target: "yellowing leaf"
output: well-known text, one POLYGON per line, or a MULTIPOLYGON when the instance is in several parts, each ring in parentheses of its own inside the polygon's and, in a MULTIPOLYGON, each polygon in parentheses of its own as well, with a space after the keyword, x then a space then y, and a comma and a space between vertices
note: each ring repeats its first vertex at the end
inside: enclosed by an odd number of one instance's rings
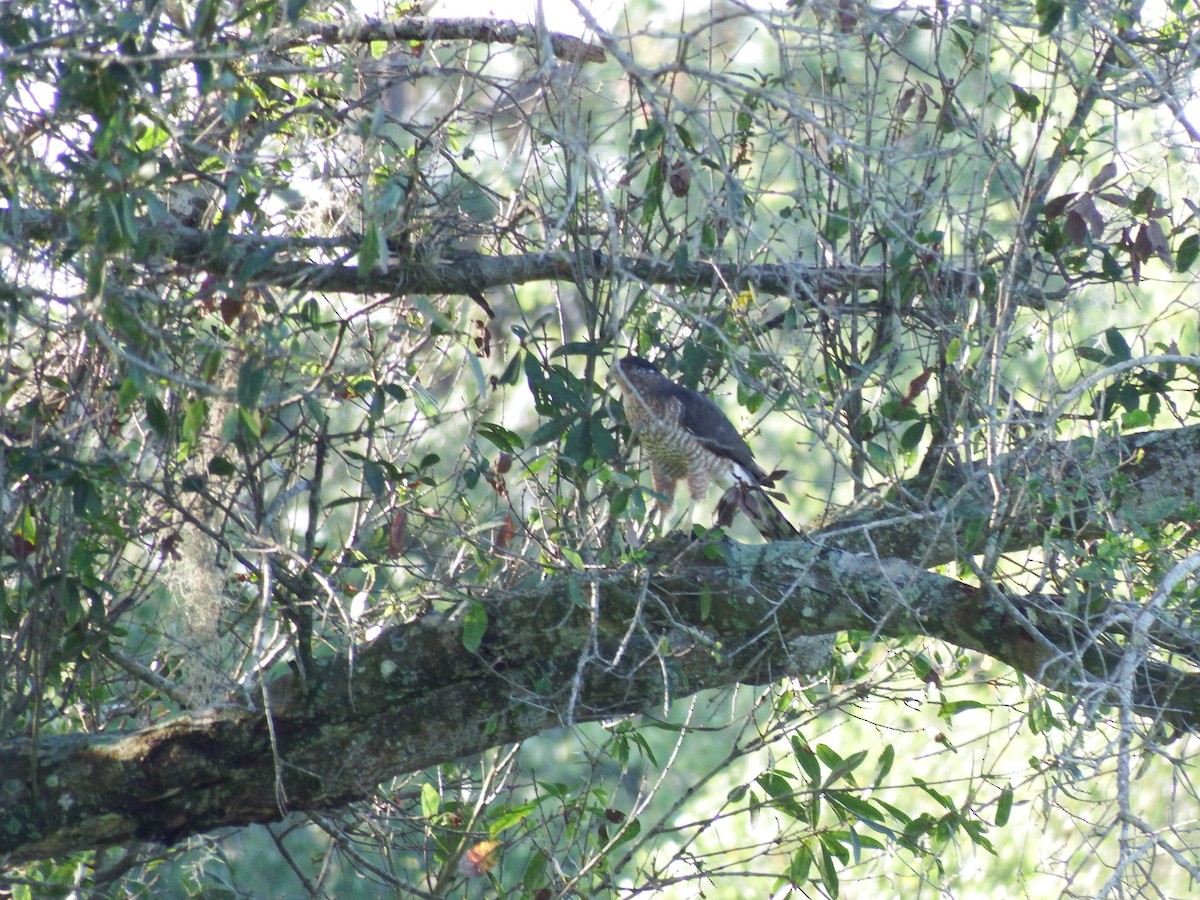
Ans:
POLYGON ((499 859, 500 843, 496 841, 481 841, 469 848, 463 855, 459 863, 459 871, 468 878, 483 876, 491 872, 495 867, 499 859))

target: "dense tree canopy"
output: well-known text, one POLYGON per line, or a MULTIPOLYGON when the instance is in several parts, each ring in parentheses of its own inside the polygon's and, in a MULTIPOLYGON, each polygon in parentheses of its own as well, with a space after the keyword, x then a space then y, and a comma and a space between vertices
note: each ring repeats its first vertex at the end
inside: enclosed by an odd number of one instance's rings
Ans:
POLYGON ((1200 8, 1192 0, 946 4, 631 2, 610 18, 577 1, 578 34, 494 18, 432 19, 405 4, 203 0, 37 1, 0 10, 0 339, 4 340, 0 486, 0 887, 22 893, 273 895, 528 896, 972 896, 971 878, 1035 896, 1180 896, 1200 878, 1200 804, 1192 776, 1200 724, 1200 428, 1199 133, 1188 117, 1200 47, 1200 8), (716 400, 745 433, 803 536, 765 544, 745 521, 708 529, 718 490, 696 507, 660 517, 609 370, 631 352, 716 400))

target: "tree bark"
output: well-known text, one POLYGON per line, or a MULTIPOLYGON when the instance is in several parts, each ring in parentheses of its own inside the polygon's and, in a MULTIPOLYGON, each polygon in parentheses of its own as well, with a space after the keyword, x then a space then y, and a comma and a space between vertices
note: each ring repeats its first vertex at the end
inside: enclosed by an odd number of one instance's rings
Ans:
POLYGON ((555 57, 569 62, 600 63, 606 61, 607 55, 603 48, 571 35, 545 31, 536 26, 491 18, 471 18, 445 19, 414 16, 396 20, 369 19, 353 23, 300 23, 274 42, 276 48, 293 47, 313 43, 328 45, 386 42, 467 41, 516 45, 538 48, 545 41, 555 57))
MULTIPOLYGON (((163 215, 138 220, 139 229, 151 237, 161 258, 218 276, 242 272, 250 284, 300 290, 382 295, 474 295, 491 289, 540 281, 567 281, 578 283, 619 274, 623 278, 655 285, 695 289, 741 291, 751 287, 765 295, 789 297, 807 307, 841 300, 861 292, 881 292, 896 275, 888 266, 847 266, 791 262, 747 264, 695 259, 682 265, 652 257, 612 256, 599 251, 560 251, 524 254, 492 254, 417 247, 402 256, 392 255, 388 265, 367 270, 344 262, 323 261, 319 258, 353 256, 362 238, 353 234, 331 238, 297 238, 219 233, 190 227, 163 215)), ((7 224, 10 234, 41 243, 61 244, 67 237, 67 224, 51 211, 23 210, 7 224)), ((945 266, 928 271, 927 287, 940 293, 975 295, 979 278, 970 272, 945 266)), ((1017 296, 1021 303, 1040 308, 1048 298, 1031 288, 1017 296)))

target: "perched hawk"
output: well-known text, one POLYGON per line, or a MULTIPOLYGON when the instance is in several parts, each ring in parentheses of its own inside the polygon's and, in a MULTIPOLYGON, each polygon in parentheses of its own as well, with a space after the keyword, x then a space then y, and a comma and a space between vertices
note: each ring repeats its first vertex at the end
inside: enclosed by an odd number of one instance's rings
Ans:
POLYGON ((775 486, 772 478, 755 462, 751 449, 719 407, 710 399, 665 377, 652 363, 633 355, 620 360, 614 368, 614 377, 623 394, 626 416, 650 462, 654 490, 664 496, 659 505, 664 512, 672 505, 678 481, 686 479, 692 500, 703 499, 712 480, 733 482, 718 506, 718 525, 729 525, 737 508, 743 509, 765 539, 778 540, 795 537, 799 534, 773 503, 766 489, 775 486))

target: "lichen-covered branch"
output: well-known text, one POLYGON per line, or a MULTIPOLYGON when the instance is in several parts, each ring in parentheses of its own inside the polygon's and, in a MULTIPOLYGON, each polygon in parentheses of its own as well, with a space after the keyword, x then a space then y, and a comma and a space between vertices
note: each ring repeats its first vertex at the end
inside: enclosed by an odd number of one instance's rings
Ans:
MULTIPOLYGON (((277 820, 289 811, 326 809, 368 796, 382 780, 570 723, 635 713, 703 689, 812 671, 827 659, 830 632, 855 628, 887 636, 926 634, 988 654, 1061 691, 1087 690, 1102 702, 1110 699, 1101 674, 1078 663, 1073 634, 1060 623, 1036 631, 1025 614, 1046 598, 1001 597, 898 560, 883 561, 798 540, 754 547, 667 541, 655 548, 654 562, 642 568, 566 575, 484 598, 490 626, 477 653, 465 650, 457 617, 431 614, 392 628, 357 653, 320 664, 307 689, 290 676, 265 686, 266 708, 217 707, 128 734, 50 736, 1 744, 0 859, 17 862, 138 839, 168 843, 216 827, 277 820), (600 600, 594 609, 577 598, 593 593, 600 600)), ((1200 678, 1156 663, 1142 662, 1136 683, 1138 712, 1189 727, 1200 723, 1200 678)))
MULTIPOLYGON (((699 259, 681 265, 669 259, 609 254, 599 250, 490 255, 476 252, 427 254, 419 249, 368 270, 347 262, 329 262, 330 257, 352 258, 360 239, 355 236, 313 239, 218 234, 169 220, 139 221, 160 256, 198 271, 222 276, 252 270, 251 284, 289 289, 370 295, 476 295, 492 289, 542 281, 585 282, 592 279, 613 279, 670 288, 738 292, 751 288, 764 295, 791 297, 805 307, 884 289, 892 275, 887 266, 816 265, 797 262, 745 264, 699 259)), ((0 210, 0 243, 16 244, 27 240, 49 243, 64 239, 65 225, 54 215, 27 209, 5 223, 0 210)), ((976 279, 971 273, 947 267, 930 277, 936 290, 970 294, 976 290, 976 279)), ((1043 304, 1045 297, 1030 295, 1024 299, 1031 305, 1043 304)))
POLYGON ((443 19, 414 16, 396 20, 381 20, 369 19, 355 23, 333 22, 304 22, 275 42, 276 47, 290 47, 313 42, 329 45, 379 42, 471 41, 537 47, 545 40, 555 57, 571 62, 602 63, 608 58, 603 48, 574 36, 555 32, 543 32, 535 26, 490 18, 443 19))

